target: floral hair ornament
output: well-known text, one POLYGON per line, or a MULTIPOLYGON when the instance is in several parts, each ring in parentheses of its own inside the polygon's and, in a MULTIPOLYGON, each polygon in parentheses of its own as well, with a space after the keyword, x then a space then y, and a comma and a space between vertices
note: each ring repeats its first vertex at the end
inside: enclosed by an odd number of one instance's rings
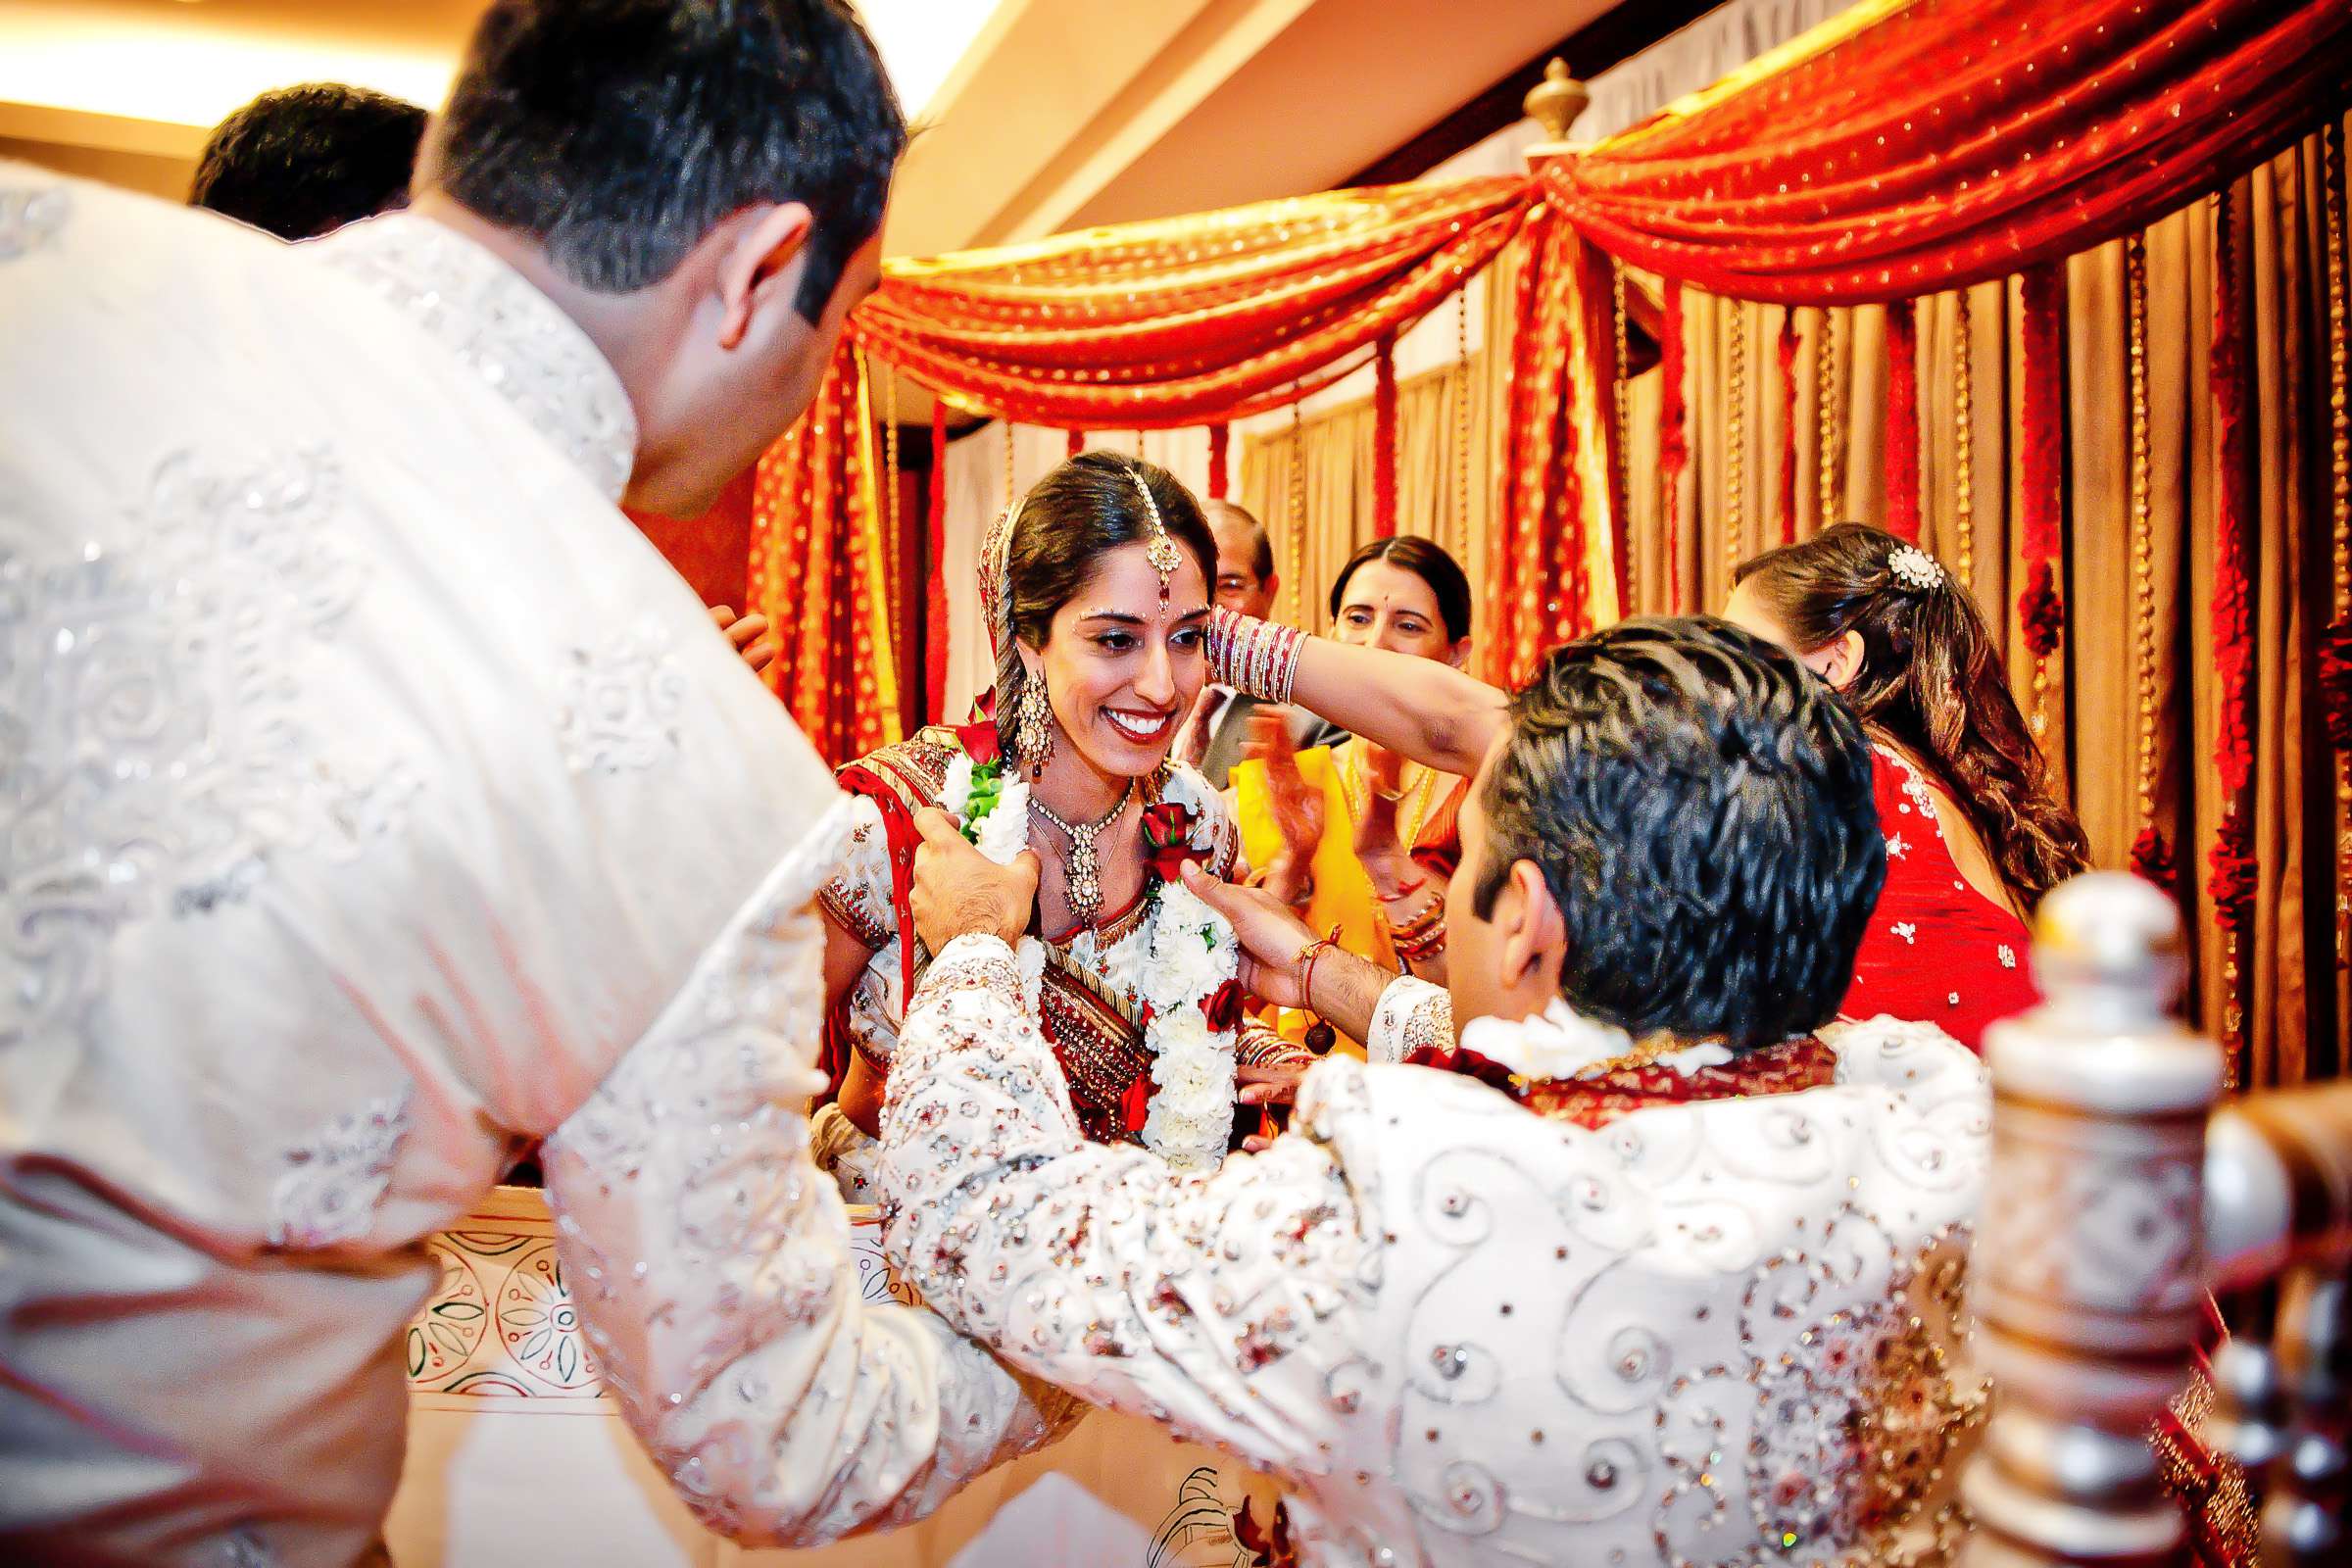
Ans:
POLYGON ((1901 586, 1915 592, 1925 592, 1942 585, 1945 580, 1944 570, 1935 559, 1919 548, 1907 544, 1899 546, 1889 553, 1886 562, 1887 569, 1901 586))
POLYGON ((1151 536, 1147 544, 1147 560, 1158 576, 1160 600, 1164 607, 1170 597, 1172 576, 1181 564, 1181 556, 1174 541, 1167 531, 1146 481, 1138 469, 1129 466, 1127 473, 1144 500, 1151 536))

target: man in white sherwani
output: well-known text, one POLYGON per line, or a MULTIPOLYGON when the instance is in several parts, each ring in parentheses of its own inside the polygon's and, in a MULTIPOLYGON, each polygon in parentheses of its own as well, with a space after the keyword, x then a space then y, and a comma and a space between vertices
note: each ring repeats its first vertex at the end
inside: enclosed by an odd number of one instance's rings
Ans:
POLYGON ((402 1330, 436 1279, 422 1240, 463 1212, 539 1137, 564 1267, 608 1381, 671 1481, 713 1525, 749 1540, 809 1541, 920 1513, 1045 1424, 1007 1373, 923 1313, 861 1305, 835 1187, 808 1167, 802 1122, 822 1006, 812 892, 829 869, 842 809, 826 769, 615 502, 691 516, 807 406, 851 306, 875 280, 879 223, 905 128, 871 45, 839 0, 498 0, 427 142, 413 209, 291 249, 222 220, 0 164, 0 1559, 138 1563, 343 1563, 375 1557, 403 1448, 402 1330))
POLYGON ((931 821, 914 888, 918 931, 939 956, 915 994, 894 1065, 881 1169, 890 1250, 932 1306, 1021 1368, 1245 1457, 1287 1484, 1290 1540, 1312 1564, 1887 1564, 1935 1558, 1956 1531, 1945 1484, 1983 1393, 1953 1356, 1964 1237, 1980 1194, 1989 1103, 1976 1059, 1936 1029, 1883 1020, 1828 1031, 1885 870, 1865 739, 1833 695, 1787 656, 1720 621, 1629 622, 1555 652, 1515 702, 1462 809, 1463 863, 1448 895, 1450 995, 1325 948, 1267 895, 1186 879, 1236 927, 1248 984, 1272 1002, 1309 1005, 1398 1066, 1333 1057, 1306 1072, 1291 1133, 1204 1178, 1177 1178, 1140 1151, 1084 1145, 1003 940, 1026 922, 1030 868, 998 869, 931 821))

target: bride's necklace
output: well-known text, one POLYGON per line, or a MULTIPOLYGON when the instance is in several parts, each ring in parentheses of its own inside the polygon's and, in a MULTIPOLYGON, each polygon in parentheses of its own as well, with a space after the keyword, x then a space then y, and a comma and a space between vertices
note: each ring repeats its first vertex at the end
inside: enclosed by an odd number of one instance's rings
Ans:
POLYGON ((1093 821, 1073 824, 1057 815, 1031 792, 1030 810, 1061 833, 1070 845, 1065 866, 1064 891, 1069 907, 1084 928, 1093 928, 1102 905, 1101 864, 1097 846, 1101 835, 1124 810, 1136 791, 1133 777, 1108 811, 1093 821))

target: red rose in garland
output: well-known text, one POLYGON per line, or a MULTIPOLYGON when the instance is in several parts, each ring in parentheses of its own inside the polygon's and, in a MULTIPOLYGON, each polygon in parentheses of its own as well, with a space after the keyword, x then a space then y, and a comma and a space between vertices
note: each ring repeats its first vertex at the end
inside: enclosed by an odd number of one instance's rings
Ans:
POLYGON ((1132 1135, 1140 1135, 1149 1119, 1151 1103, 1154 1088, 1150 1073, 1146 1071, 1137 1075, 1121 1098, 1122 1122, 1126 1131, 1132 1135))
POLYGON ((1192 846, 1191 838, 1197 818, 1181 804, 1163 801, 1147 807, 1143 814, 1142 829, 1152 873, 1162 882, 1175 882, 1185 862, 1200 862, 1205 860, 1205 853, 1192 846))
POLYGON ((954 731, 960 745, 977 767, 1000 761, 1001 738, 994 721, 983 720, 956 727, 954 731))
POLYGON ((1227 1032, 1237 1028, 1244 1012, 1247 997, 1238 979, 1228 979, 1212 994, 1202 1000, 1200 1005, 1209 1029, 1213 1032, 1227 1032))

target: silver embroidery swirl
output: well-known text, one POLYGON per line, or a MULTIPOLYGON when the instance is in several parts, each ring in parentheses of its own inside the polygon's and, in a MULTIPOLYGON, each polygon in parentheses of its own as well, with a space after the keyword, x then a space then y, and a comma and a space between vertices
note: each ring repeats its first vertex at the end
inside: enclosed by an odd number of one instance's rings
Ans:
POLYGON ((280 851, 309 846, 355 854, 373 835, 397 830, 415 778, 397 764, 362 764, 318 745, 303 699, 307 650, 331 636, 362 591, 363 575, 335 538, 341 472, 328 453, 306 449, 235 468, 215 468, 182 452, 158 466, 133 523, 138 549, 117 554, 93 542, 69 560, 0 553, 0 1046, 46 1028, 75 1028, 109 982, 108 953, 118 931, 136 920, 196 917, 248 895, 280 851))

